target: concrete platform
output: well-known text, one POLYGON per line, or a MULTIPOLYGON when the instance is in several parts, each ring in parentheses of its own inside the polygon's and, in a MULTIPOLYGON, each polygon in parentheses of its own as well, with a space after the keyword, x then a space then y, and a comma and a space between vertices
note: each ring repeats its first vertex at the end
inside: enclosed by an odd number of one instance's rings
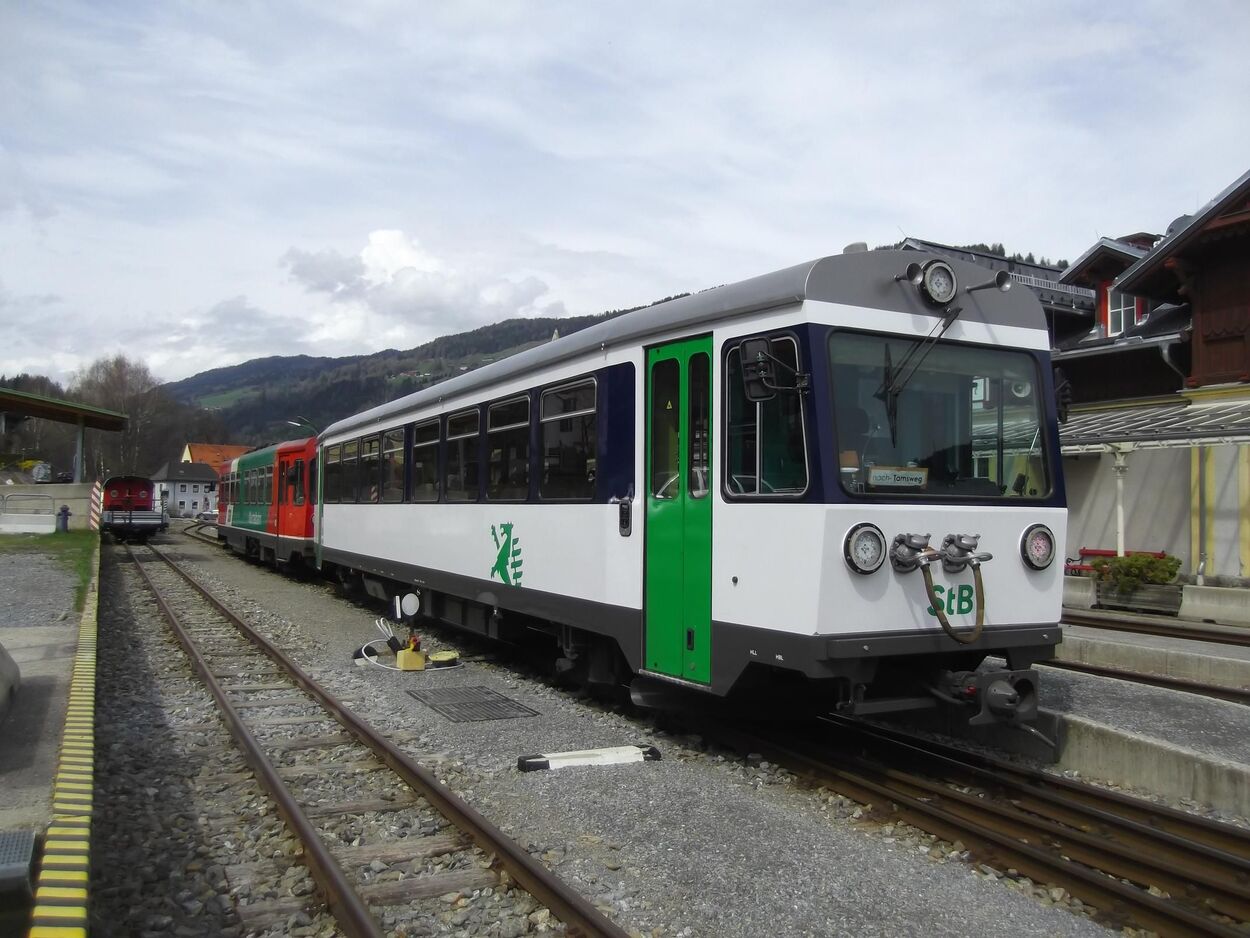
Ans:
MULTIPOLYGON (((43 829, 52 819, 52 782, 55 774, 65 719, 78 634, 72 577, 67 570, 65 591, 54 599, 64 610, 51 624, 34 624, 46 620, 42 616, 28 624, 0 626, 0 641, 21 670, 21 685, 10 709, 0 724, 0 830, 43 829)), ((40 605, 46 607, 49 596, 40 596, 40 605)), ((19 617, 22 613, 9 609, 19 617)))
MULTIPOLYGON (((1033 759, 1062 771, 1074 771, 1083 778, 1110 783, 1144 795, 1207 806, 1219 812, 1250 819, 1250 707, 1176 691, 1046 667, 1038 664, 1041 675, 1037 729, 1058 744, 1053 751, 1038 739, 1012 727, 968 728, 965 717, 944 710, 918 716, 900 716, 892 722, 909 724, 1033 759)), ((1244 688, 1250 686, 1250 647, 1177 639, 1064 625, 1064 639, 1055 658, 1244 688)), ((1137 616, 1142 619, 1175 622, 1171 617, 1137 616)), ((1108 612, 1116 620, 1134 617, 1108 612)))
MULTIPOLYGON (((1250 818, 1250 707, 1172 690, 1146 686, 1120 680, 1047 668, 1040 663, 1041 680, 1039 729, 1058 741, 1057 759, 1020 731, 996 731, 971 737, 989 745, 1055 764, 1055 768, 1150 795, 1208 806, 1224 813, 1250 818)), ((1236 687, 1250 687, 1250 647, 1063 625, 1064 641, 1056 650, 1056 658, 1236 687)), ((1107 612, 1109 618, 1177 622, 1172 618, 1107 612)), ((1245 630, 1230 628, 1230 633, 1245 634, 1245 630)))
POLYGON ((0 934, 18 933, 29 923, 33 934, 54 934, 70 938, 86 935, 88 894, 90 824, 93 796, 95 659, 98 606, 99 546, 93 554, 92 575, 82 614, 75 613, 75 572, 40 554, 4 553, 0 573, 0 639, 22 670, 22 684, 10 710, 0 723, 0 831, 33 831, 42 849, 36 863, 32 908, 28 908, 30 896, 11 892, 0 897, 0 934))

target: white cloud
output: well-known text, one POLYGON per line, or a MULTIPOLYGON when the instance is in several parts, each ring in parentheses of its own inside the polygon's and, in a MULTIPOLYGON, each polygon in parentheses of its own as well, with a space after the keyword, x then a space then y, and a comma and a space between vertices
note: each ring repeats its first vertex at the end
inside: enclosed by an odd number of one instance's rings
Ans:
POLYGON ((336 306, 313 318, 308 328, 309 342, 352 341, 374 350, 398 343, 409 346, 450 331, 458 331, 513 317, 535 315, 564 315, 561 304, 541 301, 549 287, 536 276, 506 277, 480 269, 464 268, 430 253, 416 240, 397 230, 373 231, 358 255, 345 256, 331 249, 313 251, 291 248, 281 258, 294 280, 313 293, 325 294, 336 306))
POLYGON ((1002 241, 1011 249, 1074 258, 1100 234, 1163 229, 1174 216, 1195 209, 1246 169, 1250 122, 1235 119, 1250 98, 1250 8, 1238 0, 1182 5, 1156 0, 1102 10, 1071 0, 1034 7, 909 1, 875 6, 793 2, 768 9, 742 2, 614 8, 484 1, 417 7, 396 0, 227 7, 179 4, 110 7, 74 0, 61 5, 3 5, 0 20, 0 272, 10 292, 1 310, 0 372, 21 366, 64 371, 128 342, 166 379, 268 353, 361 354, 516 315, 601 312, 772 270, 864 240, 877 245, 907 234, 948 241, 1002 241), (61 299, 42 311, 23 298, 51 295, 61 299))

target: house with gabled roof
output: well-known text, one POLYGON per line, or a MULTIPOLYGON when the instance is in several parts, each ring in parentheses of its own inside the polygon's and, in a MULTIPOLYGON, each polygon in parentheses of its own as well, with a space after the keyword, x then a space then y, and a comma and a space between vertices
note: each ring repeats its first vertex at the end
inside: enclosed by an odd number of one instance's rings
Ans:
POLYGON ((202 463, 167 462, 150 475, 169 517, 195 518, 200 514, 217 511, 218 484, 219 480, 217 467, 202 463))

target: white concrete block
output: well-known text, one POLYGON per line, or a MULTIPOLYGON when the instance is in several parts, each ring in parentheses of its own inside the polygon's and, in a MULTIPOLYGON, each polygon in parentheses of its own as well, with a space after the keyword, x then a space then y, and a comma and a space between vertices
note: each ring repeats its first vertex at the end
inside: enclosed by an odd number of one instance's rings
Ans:
POLYGON ((1183 589, 1179 618, 1235 625, 1250 625, 1250 589, 1185 585, 1183 589))

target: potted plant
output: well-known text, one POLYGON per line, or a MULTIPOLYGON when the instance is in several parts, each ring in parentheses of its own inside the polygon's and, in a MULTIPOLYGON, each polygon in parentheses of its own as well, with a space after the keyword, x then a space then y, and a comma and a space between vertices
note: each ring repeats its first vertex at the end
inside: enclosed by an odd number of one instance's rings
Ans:
POLYGON ((1096 588, 1097 605, 1102 607, 1128 609, 1173 615, 1179 612, 1182 593, 1180 584, 1175 582, 1181 563, 1179 558, 1169 555, 1161 557, 1148 553, 1137 553, 1124 556, 1094 559, 1091 564, 1098 581, 1096 588))

